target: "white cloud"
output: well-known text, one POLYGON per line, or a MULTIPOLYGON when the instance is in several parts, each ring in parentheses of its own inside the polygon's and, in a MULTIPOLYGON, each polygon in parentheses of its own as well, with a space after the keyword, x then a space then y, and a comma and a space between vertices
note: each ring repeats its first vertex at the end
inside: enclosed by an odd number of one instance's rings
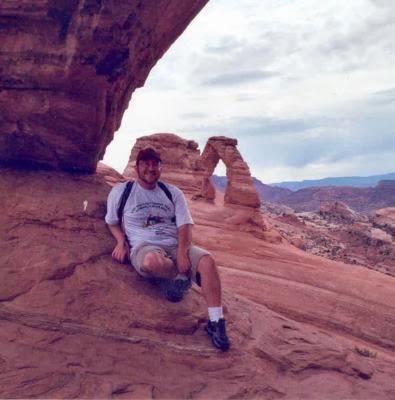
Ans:
POLYGON ((283 180, 325 177, 331 175, 371 175, 395 170, 390 155, 395 153, 395 136, 392 128, 395 121, 395 50, 395 7, 393 2, 381 0, 354 0, 350 2, 331 0, 319 3, 315 0, 211 0, 152 71, 144 87, 135 92, 116 138, 107 151, 105 161, 121 170, 126 164, 134 140, 139 136, 160 132, 172 132, 197 141, 202 147, 209 136, 224 134, 238 139, 240 151, 250 166, 252 174, 266 182, 283 180))

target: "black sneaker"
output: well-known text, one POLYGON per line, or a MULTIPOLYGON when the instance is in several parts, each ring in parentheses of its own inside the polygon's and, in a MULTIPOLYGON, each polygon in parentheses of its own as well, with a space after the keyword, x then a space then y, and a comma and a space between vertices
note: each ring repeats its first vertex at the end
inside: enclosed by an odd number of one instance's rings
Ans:
POLYGON ((205 327, 207 334, 211 337, 213 345, 223 351, 227 351, 230 347, 230 343, 226 333, 225 319, 221 318, 218 322, 209 321, 205 327))
POLYGON ((169 301, 174 302, 178 302, 182 300, 184 295, 191 286, 191 279, 156 279, 156 283, 160 288, 165 297, 169 301))

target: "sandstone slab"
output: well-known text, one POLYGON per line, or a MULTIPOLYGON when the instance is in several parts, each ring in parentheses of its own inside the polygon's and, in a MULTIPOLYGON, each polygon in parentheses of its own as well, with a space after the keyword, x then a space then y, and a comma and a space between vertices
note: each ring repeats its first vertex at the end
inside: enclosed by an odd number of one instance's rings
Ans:
POLYGON ((100 175, 83 176, 44 172, 3 169, 0 175, 1 229, 0 278, 0 398, 265 398, 278 399, 313 398, 389 399, 395 391, 393 378, 395 339, 392 278, 369 270, 365 272, 309 255, 283 243, 274 244, 242 229, 241 220, 226 221, 221 214, 225 207, 221 204, 192 201, 188 196, 196 223, 195 242, 209 249, 217 259, 224 286, 224 305, 233 347, 228 353, 220 353, 213 349, 202 328, 207 314, 199 288, 194 288, 181 303, 172 304, 163 300, 155 287, 140 278, 126 265, 117 264, 110 256, 114 243, 103 221, 106 197, 110 187, 100 175))

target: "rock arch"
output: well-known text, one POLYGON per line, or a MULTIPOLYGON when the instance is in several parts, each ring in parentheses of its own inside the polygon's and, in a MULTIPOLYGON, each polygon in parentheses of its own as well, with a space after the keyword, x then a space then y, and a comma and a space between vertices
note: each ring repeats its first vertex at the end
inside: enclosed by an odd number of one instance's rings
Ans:
POLYGON ((248 165, 243 159, 237 148, 237 140, 222 136, 210 137, 204 149, 199 162, 202 173, 202 188, 199 197, 212 201, 215 197, 215 190, 210 179, 220 159, 223 161, 226 167, 227 183, 224 200, 225 204, 234 204, 256 208, 260 208, 260 201, 252 179, 248 165))
POLYGON ((123 176, 128 179, 136 179, 134 168, 137 154, 141 148, 152 147, 161 153, 163 163, 162 174, 162 179, 178 186, 186 193, 194 194, 193 199, 215 200, 215 190, 210 179, 220 159, 226 165, 227 177, 227 186, 224 200, 224 204, 232 204, 256 208, 260 208, 260 200, 252 179, 249 168, 237 148, 237 140, 222 136, 209 138, 201 155, 196 141, 184 139, 174 134, 168 133, 159 133, 138 138, 131 152, 128 164, 123 172, 123 176))

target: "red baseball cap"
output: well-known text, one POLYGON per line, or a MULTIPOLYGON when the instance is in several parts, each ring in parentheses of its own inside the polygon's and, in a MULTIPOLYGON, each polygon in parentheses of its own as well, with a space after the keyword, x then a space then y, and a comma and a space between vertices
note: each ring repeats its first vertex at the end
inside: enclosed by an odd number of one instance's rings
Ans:
POLYGON ((156 160, 154 161, 160 162, 162 161, 160 157, 160 153, 156 152, 154 149, 149 147, 150 148, 141 149, 138 153, 136 159, 136 165, 141 161, 156 160))

